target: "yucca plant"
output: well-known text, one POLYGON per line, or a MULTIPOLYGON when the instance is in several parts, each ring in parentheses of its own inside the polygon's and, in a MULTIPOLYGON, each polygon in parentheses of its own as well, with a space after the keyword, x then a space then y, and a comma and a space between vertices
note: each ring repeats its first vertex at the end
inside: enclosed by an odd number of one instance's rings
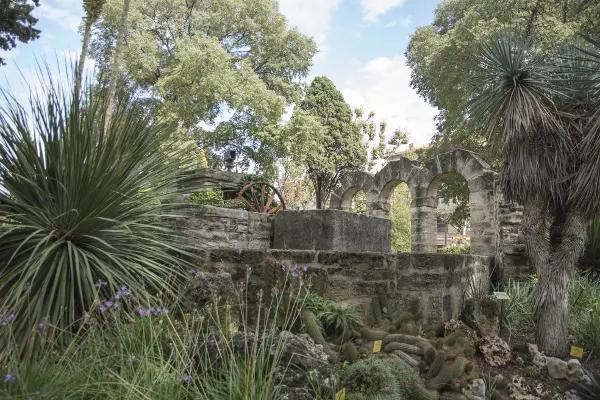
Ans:
POLYGON ((47 80, 36 93, 32 91, 28 105, 22 105, 6 90, 0 90, 0 232, 0 339, 4 344, 11 330, 21 345, 31 349, 35 338, 42 331, 60 332, 68 329, 103 299, 129 292, 151 296, 174 294, 173 288, 189 255, 183 232, 172 228, 169 222, 180 215, 176 204, 162 204, 160 198, 169 195, 178 185, 178 170, 191 162, 184 153, 172 154, 177 147, 168 142, 170 127, 150 122, 141 112, 125 102, 118 105, 103 138, 104 117, 107 104, 104 94, 95 95, 88 87, 81 101, 71 88, 52 85, 49 73, 47 80), (172 165, 169 160, 180 160, 181 165, 172 165))
POLYGON ((600 398, 600 376, 596 373, 590 371, 586 371, 587 379, 582 383, 578 384, 578 387, 576 391, 576 395, 582 400, 595 400, 600 398))
POLYGON ((586 221, 600 212, 600 119, 598 90, 600 79, 600 44, 590 39, 566 49, 557 48, 554 55, 546 56, 537 51, 533 38, 510 32, 503 32, 478 50, 478 69, 474 73, 472 98, 466 111, 470 119, 479 119, 491 128, 490 135, 501 143, 503 160, 500 181, 505 199, 524 205, 522 228, 528 256, 536 267, 538 279, 532 298, 537 343, 548 356, 565 356, 569 353, 568 331, 569 323, 568 292, 570 275, 585 246, 586 221))

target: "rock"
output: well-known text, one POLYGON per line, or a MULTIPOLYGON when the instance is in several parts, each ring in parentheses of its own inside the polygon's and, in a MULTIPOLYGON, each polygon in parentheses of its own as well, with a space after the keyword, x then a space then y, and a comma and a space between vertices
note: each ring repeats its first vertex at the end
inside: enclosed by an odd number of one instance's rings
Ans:
POLYGON ((222 301, 237 299, 237 292, 233 282, 231 274, 223 271, 211 272, 192 270, 191 277, 186 283, 184 290, 184 307, 189 310, 199 310, 212 303, 217 295, 222 301))
POLYGON ((581 397, 577 395, 575 391, 571 390, 570 390, 565 393, 564 400, 581 400, 581 397))
POLYGON ((274 356, 278 350, 278 343, 285 343, 282 350, 281 359, 276 374, 278 378, 278 383, 282 399, 295 400, 312 400, 311 391, 311 382, 321 382, 328 381, 330 374, 328 355, 323 351, 323 347, 317 344, 306 334, 300 335, 296 335, 288 331, 281 331, 271 348, 271 356, 274 356))
POLYGON ((554 357, 546 357, 546 360, 548 372, 551 378, 556 379, 567 379, 568 364, 564 361, 554 357))
POLYGON ((540 398, 533 394, 531 390, 524 377, 518 376, 513 376, 511 380, 508 385, 508 392, 511 399, 516 400, 537 400, 540 398))
POLYGON ((546 358, 538 349, 537 345, 532 344, 515 345, 512 350, 515 357, 514 360, 518 365, 523 365, 533 367, 533 369, 539 372, 546 368, 546 358))
POLYGON ((445 323, 444 327, 447 334, 458 331, 462 331, 466 334, 466 338, 472 346, 476 346, 479 340, 477 333, 463 322, 455 319, 451 319, 445 323))
POLYGON ((505 366, 507 362, 511 360, 511 350, 508 344, 504 340, 497 336, 488 336, 482 338, 479 342, 479 349, 483 355, 485 360, 490 366, 497 367, 505 366))
POLYGON ((571 382, 577 383, 582 381, 585 375, 584 371, 580 363, 577 359, 570 359, 567 363, 567 379, 571 382))
POLYGON ((469 400, 486 400, 486 390, 485 381, 480 378, 472 381, 466 389, 463 389, 463 393, 467 398, 469 400))
POLYGON ((492 297, 486 297, 479 299, 467 299, 460 319, 475 330, 478 335, 482 337, 489 336, 497 336, 499 332, 500 322, 500 310, 499 301, 492 297))

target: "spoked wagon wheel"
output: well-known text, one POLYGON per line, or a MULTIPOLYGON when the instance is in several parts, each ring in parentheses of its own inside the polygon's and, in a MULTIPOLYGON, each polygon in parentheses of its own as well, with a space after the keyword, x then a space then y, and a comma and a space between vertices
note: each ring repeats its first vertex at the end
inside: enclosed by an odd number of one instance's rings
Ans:
POLYGON ((241 202, 245 207, 247 211, 269 214, 273 214, 282 209, 285 209, 285 203, 282 195, 275 187, 268 183, 264 182, 251 182, 243 187, 239 193, 236 200, 241 202))

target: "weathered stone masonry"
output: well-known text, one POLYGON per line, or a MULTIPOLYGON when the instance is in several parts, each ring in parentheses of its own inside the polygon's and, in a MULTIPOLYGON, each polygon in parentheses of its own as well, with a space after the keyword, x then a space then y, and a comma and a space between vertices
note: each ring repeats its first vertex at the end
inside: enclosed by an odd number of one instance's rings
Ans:
POLYGON ((443 321, 459 316, 464 292, 471 280, 476 284, 489 285, 488 272, 494 257, 467 255, 431 254, 419 253, 358 253, 299 250, 252 250, 212 249, 201 252, 200 268, 213 273, 217 272, 230 274, 235 282, 245 281, 247 269, 251 269, 250 289, 262 289, 266 297, 282 276, 281 266, 296 264, 310 268, 308 275, 315 291, 343 304, 356 307, 362 312, 367 321, 371 321, 370 308, 371 299, 380 287, 387 291, 391 309, 401 313, 411 298, 419 298, 426 320, 433 322, 443 321))

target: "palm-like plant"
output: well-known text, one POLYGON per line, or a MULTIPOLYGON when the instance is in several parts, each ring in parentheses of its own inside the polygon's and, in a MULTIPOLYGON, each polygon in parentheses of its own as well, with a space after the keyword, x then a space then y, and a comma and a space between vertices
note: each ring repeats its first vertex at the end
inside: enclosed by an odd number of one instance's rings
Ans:
MULTIPOLYGON (((28 108, 22 106, 4 90, 0 99, 0 293, 0 314, 11 317, 2 321, 11 323, 15 337, 25 342, 36 327, 54 327, 64 331, 104 298, 108 298, 124 284, 129 292, 152 296, 173 294, 172 278, 180 277, 188 255, 183 233, 170 227, 171 217, 177 217, 176 204, 161 204, 159 197, 168 195, 178 180, 178 168, 167 161, 177 159, 185 165, 188 161, 185 154, 169 154, 171 147, 167 142, 169 127, 151 124, 142 113, 126 104, 119 105, 106 132, 106 140, 102 140, 106 102, 105 95, 94 96, 89 89, 82 104, 72 90, 46 84, 42 94, 32 94, 28 108)), ((7 339, 5 326, 0 335, 0 343, 7 339)))
POLYGON ((75 86, 75 91, 78 95, 82 84, 83 76, 84 66, 89 44, 91 34, 91 30, 94 24, 100 17, 104 4, 107 0, 84 0, 83 3, 84 13, 85 11, 84 20, 84 32, 81 52, 79 60, 75 86))
POLYGON ((600 119, 598 99, 600 54, 600 44, 588 39, 581 48, 557 49, 556 56, 542 58, 536 51, 533 40, 504 32, 481 48, 479 60, 479 70, 474 80, 475 86, 473 99, 468 105, 469 117, 485 119, 502 145, 503 161, 500 180, 506 200, 520 202, 525 208, 522 226, 528 252, 537 269, 538 282, 533 297, 534 316, 537 342, 546 354, 562 356, 568 353, 568 324, 569 318, 568 299, 569 273, 584 249, 586 222, 600 209, 600 119))

